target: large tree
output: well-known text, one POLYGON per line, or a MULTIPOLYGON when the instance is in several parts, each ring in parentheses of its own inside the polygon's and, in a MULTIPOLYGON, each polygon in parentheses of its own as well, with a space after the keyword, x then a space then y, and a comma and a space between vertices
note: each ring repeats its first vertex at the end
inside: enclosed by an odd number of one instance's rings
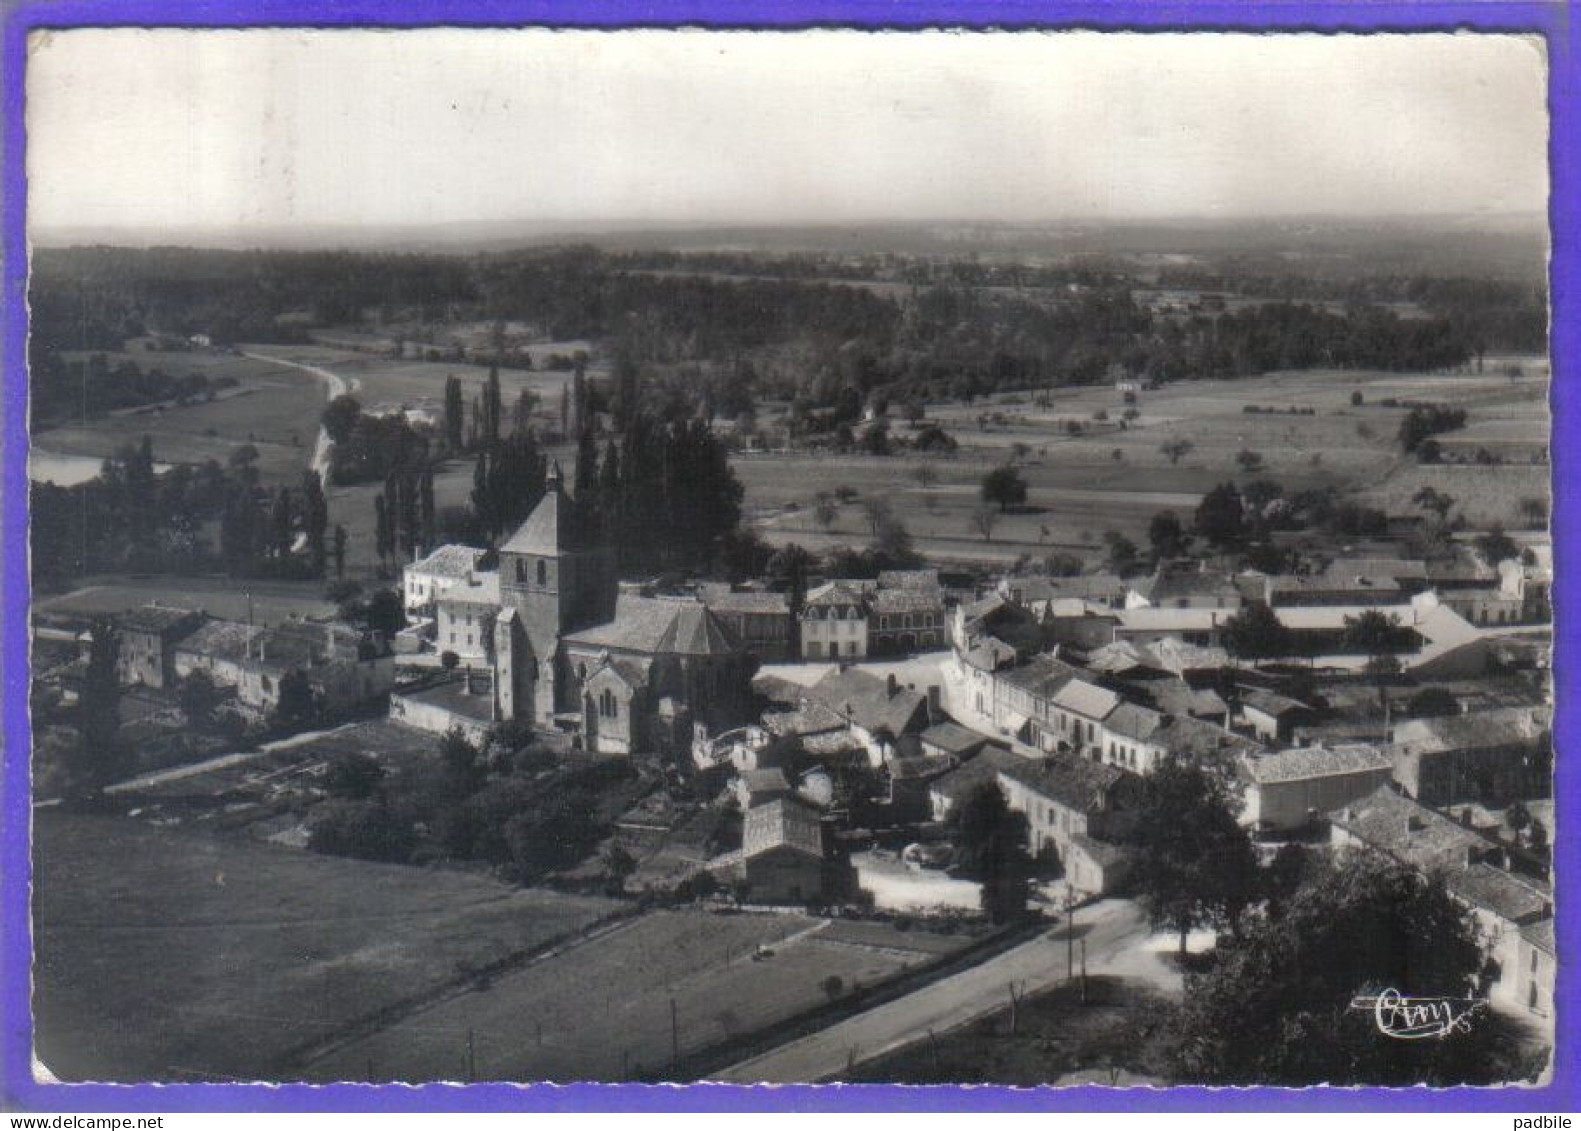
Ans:
POLYGON ((1239 931, 1244 911, 1255 899, 1258 886, 1256 853, 1246 830, 1236 821, 1237 805, 1224 778, 1200 766, 1170 756, 1145 779, 1143 804, 1129 838, 1136 851, 1136 886, 1154 927, 1178 932, 1180 952, 1184 955, 1190 930, 1215 925, 1239 931))
POLYGON ((984 476, 980 486, 980 496, 984 502, 998 505, 1002 513, 1014 506, 1018 507, 1026 503, 1029 486, 1018 470, 1010 465, 1003 465, 993 469, 984 476))
POLYGON ((1277 658, 1291 654, 1292 648, 1292 635, 1270 606, 1259 602, 1246 605, 1225 621, 1224 643, 1228 651, 1238 659, 1255 661, 1277 658))
POLYGON ((89 658, 79 701, 80 719, 80 743, 68 776, 72 792, 86 794, 95 793, 124 774, 126 749, 120 739, 119 680, 116 666, 119 638, 113 621, 102 616, 92 623, 89 658))
POLYGON ((1154 558, 1160 560, 1178 557, 1185 552, 1189 539, 1178 517, 1171 511, 1160 511, 1149 521, 1148 536, 1154 558))
POLYGON ((1440 1086, 1508 1082, 1536 1072, 1542 1061, 1525 1056, 1506 1023, 1485 1008, 1474 1014, 1468 1027, 1434 1040, 1391 1040, 1379 1032, 1373 1011, 1355 1003, 1389 989, 1404 995, 1463 999, 1479 993, 1484 958, 1471 912, 1449 895, 1440 881, 1372 853, 1357 853, 1335 867, 1305 867, 1299 886, 1264 915, 1249 922, 1242 938, 1220 942, 1206 971, 1188 975, 1178 1025, 1177 1071, 1183 1079, 1209 1084, 1440 1086))
POLYGON ((1245 534, 1245 515, 1242 496, 1233 483, 1226 482, 1217 486, 1205 494, 1195 513, 1194 525, 1197 533, 1218 547, 1232 545, 1245 534))
POLYGON ((1027 852, 1027 829, 1024 817, 1010 809, 1005 795, 996 782, 985 782, 966 795, 952 812, 949 823, 962 873, 980 882, 982 909, 992 922, 999 923, 1010 921, 1024 912, 1027 904, 1030 863, 1027 852))

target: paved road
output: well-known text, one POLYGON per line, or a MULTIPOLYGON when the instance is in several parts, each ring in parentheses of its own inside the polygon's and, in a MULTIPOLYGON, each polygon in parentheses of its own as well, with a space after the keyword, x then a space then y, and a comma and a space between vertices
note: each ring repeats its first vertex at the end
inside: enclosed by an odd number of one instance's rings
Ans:
MULTIPOLYGON (((351 393, 361 386, 355 378, 349 380, 325 368, 269 355, 252 352, 243 352, 242 356, 279 365, 311 374, 325 383, 328 400, 351 393)), ((333 445, 326 430, 320 427, 310 467, 319 474, 322 483, 327 487, 329 483, 329 470, 333 445)))
MULTIPOLYGON (((1067 974, 1067 939, 1064 924, 964 972, 939 980, 917 991, 717 1073, 712 1079, 737 1083, 790 1083, 823 1081, 844 1072, 850 1064, 865 1061, 926 1037, 929 1031, 941 1033, 971 1021, 1007 1004, 1009 984, 1016 984, 1018 991, 1033 992, 1058 984, 1067 974)), ((1110 899, 1078 911, 1075 938, 1086 942, 1088 972, 1141 978, 1170 993, 1179 992, 1179 977, 1148 945, 1150 934, 1143 911, 1132 901, 1110 899)), ((1075 954, 1080 962, 1080 941, 1075 954)))

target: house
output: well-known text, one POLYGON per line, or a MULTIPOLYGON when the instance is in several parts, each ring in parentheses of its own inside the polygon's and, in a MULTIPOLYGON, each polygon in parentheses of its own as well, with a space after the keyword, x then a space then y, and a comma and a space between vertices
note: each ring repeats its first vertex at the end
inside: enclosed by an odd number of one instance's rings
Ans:
POLYGON ((1520 928, 1517 955, 1517 966, 1519 974, 1518 1000, 1531 1012, 1547 1019, 1552 1024, 1556 978, 1556 957, 1554 919, 1546 918, 1520 928))
POLYGON ((868 653, 869 635, 869 621, 863 594, 844 582, 830 582, 813 589, 807 594, 800 620, 802 658, 808 660, 864 658, 868 653))
POLYGON ((1048 606, 1057 601, 1075 599, 1093 606, 1114 610, 1124 607, 1129 586, 1115 574, 1100 573, 1069 577, 1009 576, 1002 579, 995 588, 1000 595, 1040 616, 1048 611, 1048 606))
POLYGON ((174 673, 177 679, 184 679, 200 669, 218 686, 235 687, 242 682, 242 662, 247 656, 252 643, 267 630, 264 626, 213 618, 176 644, 174 654, 174 673))
POLYGON ((910 756, 918 751, 917 735, 930 724, 938 709, 929 696, 907 688, 901 688, 892 674, 884 680, 855 668, 837 669, 828 672, 806 692, 807 701, 821 705, 844 719, 849 731, 861 744, 872 767, 881 766, 898 754, 910 756))
POLYGON ((707 584, 699 586, 698 594, 704 606, 729 629, 747 653, 764 661, 781 661, 792 657, 792 618, 788 598, 785 594, 754 590, 738 590, 724 584, 707 584))
POLYGON ((794 791, 782 768, 762 768, 743 771, 734 782, 734 792, 743 811, 789 796, 794 791))
POLYGON ((1271 743, 1289 742, 1296 727, 1312 722, 1316 715, 1314 709, 1302 702, 1267 690, 1254 688, 1242 692, 1240 699, 1240 722, 1251 729, 1260 740, 1271 743))
POLYGON ((1073 755, 1054 754, 1038 760, 1021 759, 999 765, 997 779, 1011 809, 1026 816, 1029 848, 1039 858, 1054 856, 1065 866, 1067 883, 1080 890, 1098 895, 1111 889, 1101 885, 1117 883, 1125 872, 1117 852, 1106 861, 1094 842, 1118 840, 1129 831, 1133 815, 1140 802, 1140 779, 1122 770, 1073 755), (1088 867, 1081 876, 1072 868, 1074 849, 1078 847, 1088 867))
POLYGON ((991 737, 950 721, 936 723, 919 734, 919 744, 923 755, 948 759, 957 764, 964 762, 980 753, 984 747, 994 742, 991 737))
POLYGON ((473 547, 455 544, 448 544, 436 548, 425 557, 404 567, 402 589, 403 601, 408 615, 420 615, 430 609, 441 594, 478 571, 478 566, 487 551, 473 547))
POLYGON ((1491 804, 1547 794, 1552 759, 1550 717, 1545 708, 1509 707, 1408 720, 1395 725, 1390 752, 1394 760, 1394 777, 1406 794, 1428 805, 1445 805, 1464 800, 1478 800, 1491 804))
POLYGON ((491 654, 494 626, 501 604, 500 578, 497 572, 469 573, 437 592, 430 603, 435 613, 435 646, 441 653, 452 652, 463 661, 482 662, 491 654))
POLYGON ((1067 683, 1084 675, 1084 670, 1053 655, 1038 656, 1019 666, 1004 668, 988 673, 987 680, 992 695, 987 712, 998 732, 1039 748, 1052 749, 1058 741, 1050 732, 1057 730, 1050 704, 1053 698, 1067 683))
POLYGON ((1470 908, 1476 917, 1495 971, 1493 992, 1509 1004, 1519 1004, 1530 989, 1520 970, 1522 930, 1552 917, 1552 894, 1543 883, 1505 870, 1508 860, 1500 846, 1473 829, 1384 787, 1336 812, 1331 819, 1331 840, 1336 847, 1370 849, 1384 854, 1425 874, 1441 875, 1450 894, 1470 908))
POLYGON ((373 703, 388 694, 394 685, 394 657, 387 643, 379 635, 345 625, 292 622, 270 628, 253 639, 248 654, 239 663, 241 679, 236 688, 239 702, 261 713, 270 713, 279 707, 282 679, 295 672, 304 676, 322 712, 333 717, 373 703))
POLYGON ((176 679, 175 658, 178 645, 205 621, 204 614, 200 611, 166 607, 150 604, 121 613, 114 618, 117 640, 116 677, 122 684, 137 684, 152 688, 172 686, 176 679))
POLYGON ((1126 609, 1151 608, 1239 610, 1243 603, 1242 592, 1228 574, 1209 570, 1161 569, 1151 576, 1134 581, 1129 585, 1125 601, 1126 609))
POLYGON ((755 903, 782 904, 803 904, 820 900, 824 890, 825 855, 821 822, 815 809, 788 796, 749 808, 743 817, 743 843, 739 879, 745 898, 755 903))
POLYGON ((947 821, 960 804, 978 788, 986 783, 998 784, 1000 770, 1027 761, 1025 757, 1002 747, 989 745, 979 755, 964 764, 933 779, 927 788, 932 819, 937 822, 947 821))
POLYGON ((1151 644, 1173 637, 1196 647, 1217 648, 1222 647, 1225 624, 1235 611, 1211 608, 1141 606, 1119 610, 1114 631, 1115 641, 1124 640, 1139 644, 1151 644))
POLYGON ((1376 747, 1360 744, 1329 747, 1318 746, 1304 747, 1269 755, 1244 757, 1239 762, 1241 776, 1246 784, 1242 822, 1256 829, 1286 832, 1309 826, 1318 816, 1346 806, 1369 795, 1389 781, 1394 763, 1376 747))
POLYGON ((915 757, 899 757, 892 759, 888 766, 889 798, 892 820, 899 822, 920 822, 929 819, 932 810, 930 792, 931 784, 960 765, 958 760, 947 755, 929 754, 915 757))
POLYGON ((913 586, 904 588, 879 588, 868 601, 869 649, 873 654, 907 654, 920 650, 932 650, 945 646, 945 611, 942 591, 936 587, 913 586))

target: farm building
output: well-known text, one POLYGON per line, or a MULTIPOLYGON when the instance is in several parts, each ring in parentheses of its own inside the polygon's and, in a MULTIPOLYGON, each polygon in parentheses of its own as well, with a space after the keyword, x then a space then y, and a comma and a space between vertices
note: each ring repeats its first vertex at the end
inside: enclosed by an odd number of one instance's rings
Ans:
POLYGON ((239 666, 242 674, 236 691, 240 703, 265 714, 274 711, 279 705, 282 679, 290 673, 304 674, 324 713, 334 716, 374 702, 391 691, 394 681, 394 658, 386 642, 377 635, 342 625, 298 622, 276 626, 255 637, 239 666))
POLYGON ((235 687, 242 681, 242 665, 254 640, 267 630, 262 626, 233 621, 215 619, 207 622, 175 645, 174 669, 177 679, 183 679, 199 670, 204 671, 216 685, 235 687))
POLYGON ((1316 715, 1313 708, 1295 699, 1262 689, 1251 689, 1242 693, 1240 701, 1240 721, 1262 741, 1273 743, 1290 741, 1296 727, 1313 721, 1316 715))
POLYGON ((1548 792, 1551 763, 1551 722, 1547 711, 1541 708, 1513 707, 1409 720, 1395 726, 1390 752, 1394 761, 1394 777, 1406 794, 1428 805, 1445 805, 1465 800, 1480 800, 1491 805, 1517 798, 1541 796, 1548 792))
POLYGON ((821 823, 817 811, 796 799, 782 798, 748 809, 744 816, 740 877, 749 900, 756 903, 795 904, 818 901, 824 892, 825 858, 821 823))
POLYGON ((1304 747, 1270 755, 1243 758, 1240 762, 1240 773, 1246 784, 1242 822, 1260 830, 1289 831, 1308 826, 1315 818, 1363 798, 1389 782, 1393 764, 1387 755, 1372 746, 1353 744, 1328 748, 1321 746, 1304 747))
POLYGON ((940 712, 929 696, 899 685, 893 675, 883 679, 855 668, 831 670, 806 691, 806 701, 819 705, 844 719, 849 732, 866 752, 870 766, 879 767, 897 755, 916 754, 919 735, 940 712))
POLYGON ((118 679, 125 684, 138 684, 153 688, 163 688, 173 684, 176 676, 176 653, 179 643, 199 628, 205 618, 200 611, 146 605, 122 613, 115 618, 117 637, 116 671, 118 679))

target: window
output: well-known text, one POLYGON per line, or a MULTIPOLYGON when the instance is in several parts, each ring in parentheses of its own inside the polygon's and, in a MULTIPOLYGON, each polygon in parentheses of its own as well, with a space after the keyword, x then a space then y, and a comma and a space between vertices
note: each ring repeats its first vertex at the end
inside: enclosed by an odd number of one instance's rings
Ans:
POLYGON ((516 579, 518 583, 526 583, 526 577, 525 562, 520 559, 516 560, 516 579))
POLYGON ((537 564, 536 568, 537 584, 541 586, 547 585, 547 563, 541 559, 537 564))
POLYGON ((601 716, 612 719, 618 717, 618 705, 612 691, 606 689, 601 693, 599 712, 601 716))

